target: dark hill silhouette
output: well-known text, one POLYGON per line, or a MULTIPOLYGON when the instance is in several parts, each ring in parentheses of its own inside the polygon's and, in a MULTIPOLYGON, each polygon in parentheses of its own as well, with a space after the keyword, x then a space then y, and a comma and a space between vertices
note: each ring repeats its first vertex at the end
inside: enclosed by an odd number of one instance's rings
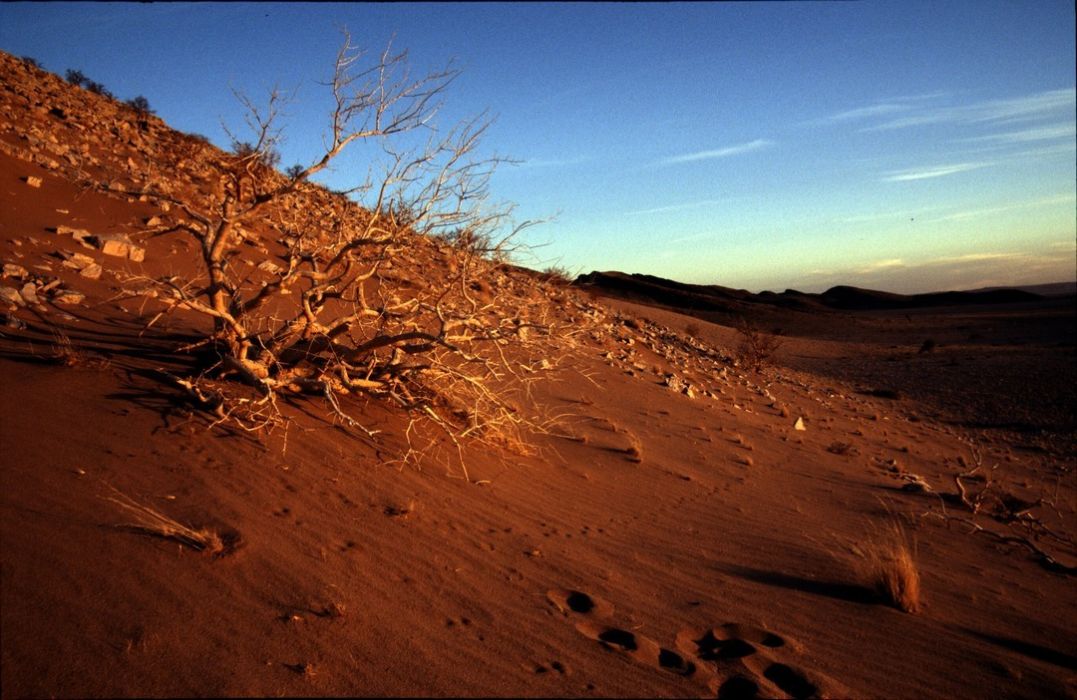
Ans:
POLYGON ((603 272, 595 271, 578 277, 574 284, 590 287, 609 295, 632 301, 652 303, 694 311, 741 312, 759 304, 793 310, 814 311, 829 309, 845 311, 907 309, 932 307, 1037 302, 1045 298, 1041 295, 1017 289, 996 289, 981 291, 954 291, 907 295, 864 289, 851 286, 836 286, 818 295, 790 289, 780 293, 765 291, 758 294, 717 285, 694 285, 642 274, 629 274, 615 271, 603 272))

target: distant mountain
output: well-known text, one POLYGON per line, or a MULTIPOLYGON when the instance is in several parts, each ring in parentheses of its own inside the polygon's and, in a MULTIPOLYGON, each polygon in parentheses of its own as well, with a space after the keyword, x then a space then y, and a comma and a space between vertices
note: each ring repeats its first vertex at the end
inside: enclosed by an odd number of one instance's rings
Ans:
MULTIPOLYGON (((1046 295, 1020 289, 1006 288, 905 295, 845 286, 836 286, 818 295, 791 290, 778 293, 765 291, 758 294, 716 285, 694 285, 643 274, 629 274, 615 271, 601 272, 595 271, 578 277, 574 284, 598 289, 627 300, 653 303, 688 310, 738 313, 758 304, 803 311, 830 309, 837 310, 875 310, 1031 302, 1043 300, 1046 295)), ((1053 290, 1057 285, 1042 285, 1053 290)))
POLYGON ((967 290, 973 292, 979 292, 994 291, 1004 289, 1016 289, 1040 295, 1046 297, 1057 297, 1077 295, 1077 282, 1058 282, 1054 283, 1031 285, 1023 285, 1011 287, 987 287, 974 290, 967 290))

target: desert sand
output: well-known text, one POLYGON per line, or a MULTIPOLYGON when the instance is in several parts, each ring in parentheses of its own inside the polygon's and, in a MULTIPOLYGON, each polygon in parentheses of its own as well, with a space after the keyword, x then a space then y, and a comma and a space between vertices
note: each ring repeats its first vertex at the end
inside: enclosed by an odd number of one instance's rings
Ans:
MULTIPOLYGON (((397 406, 360 394, 347 397, 347 409, 366 431, 335 420, 322 398, 305 396, 280 404, 287 429, 249 433, 194 407, 166 376, 188 373, 195 359, 176 349, 192 341, 204 319, 178 313, 147 327, 159 310, 152 295, 130 294, 132 277, 183 274, 194 254, 168 225, 178 214, 139 192, 151 182, 193 191, 212 180, 216 148, 195 149, 175 162, 185 138, 152 116, 144 126, 117 105, 0 53, 0 254, 4 267, 0 356, 2 679, 3 697, 230 696, 1077 697, 1073 298, 1017 304, 854 311, 783 309, 757 312, 762 329, 782 328, 782 344, 759 372, 743 366, 731 315, 707 316, 589 285, 571 286, 508 265, 497 272, 503 286, 579 331, 558 362, 538 372, 520 409, 556 419, 522 445, 462 444, 466 477, 455 460, 400 461, 410 417, 397 406), (878 590, 872 557, 920 587, 906 612, 878 590), (113 255, 71 231, 126 235, 139 254, 113 255), (217 538, 212 546, 146 524, 148 511, 217 538), (888 555, 903 542, 911 559, 903 567, 888 555)), ((453 252, 431 240, 402 254, 395 273, 416 280, 437 275, 453 252)), ((254 244, 242 252, 253 269, 267 258, 254 244)))

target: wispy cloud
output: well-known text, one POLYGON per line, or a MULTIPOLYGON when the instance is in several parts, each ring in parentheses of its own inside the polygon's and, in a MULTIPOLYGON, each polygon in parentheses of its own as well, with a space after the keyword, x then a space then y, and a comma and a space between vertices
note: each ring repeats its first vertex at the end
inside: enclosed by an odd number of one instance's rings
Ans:
POLYGON ((837 122, 847 121, 901 112, 910 109, 910 105, 891 103, 877 103, 871 105, 853 109, 838 113, 825 118, 824 121, 837 122))
POLYGON ((910 169, 892 172, 882 179, 886 182, 892 182, 911 181, 941 177, 969 171, 989 166, 992 163, 958 163, 924 168, 910 169))
POLYGON ((850 224, 866 223, 883 220, 898 219, 907 219, 927 213, 947 208, 942 206, 934 206, 903 210, 893 210, 885 212, 847 216, 837 220, 837 223, 850 224))
POLYGON ((1074 279, 1072 263, 1072 244, 1068 247, 1049 245, 1043 252, 1023 251, 1004 251, 963 254, 912 260, 894 258, 879 260, 842 268, 814 269, 806 273, 809 288, 823 289, 836 284, 847 284, 904 293, 910 293, 956 289, 974 289, 992 286, 1012 286, 1074 279))
POLYGON ((906 112, 916 108, 922 103, 944 97, 949 93, 942 92, 933 92, 922 94, 881 98, 870 104, 836 113, 808 123, 819 124, 845 122, 884 116, 902 112, 906 112))
POLYGON ((557 158, 547 159, 537 158, 524 160, 515 164, 515 167, 519 169, 540 168, 549 168, 564 167, 581 164, 590 160, 589 157, 582 156, 570 158, 557 158))
POLYGON ((647 215, 679 211, 715 205, 721 203, 723 200, 713 199, 706 199, 697 201, 658 207, 625 212, 625 216, 647 215))
POLYGON ((936 123, 999 124, 1020 122, 1062 116, 1072 116, 1077 97, 1077 91, 1073 88, 1066 88, 1006 99, 995 99, 964 105, 925 107, 917 109, 911 114, 867 127, 861 131, 875 131, 897 129, 936 123))
POLYGON ((1073 122, 1067 122, 1028 128, 1020 130, 979 136, 960 139, 961 142, 975 142, 1009 144, 1014 144, 1074 137, 1077 133, 1077 125, 1073 122))
POLYGON ((777 145, 773 141, 766 139, 757 139, 749 142, 712 150, 705 150, 669 157, 658 162, 659 165, 669 165, 706 160, 724 158, 760 150, 777 145))
POLYGON ((1071 193, 1066 193, 1053 196, 1025 201, 1008 203, 991 207, 959 211, 943 216, 926 220, 928 223, 961 220, 1012 211, 1064 204, 1072 204, 1077 202, 1077 194, 1071 193))
POLYGON ((897 258, 874 261, 856 270, 856 274, 868 274, 881 271, 907 267, 906 263, 903 259, 897 258))

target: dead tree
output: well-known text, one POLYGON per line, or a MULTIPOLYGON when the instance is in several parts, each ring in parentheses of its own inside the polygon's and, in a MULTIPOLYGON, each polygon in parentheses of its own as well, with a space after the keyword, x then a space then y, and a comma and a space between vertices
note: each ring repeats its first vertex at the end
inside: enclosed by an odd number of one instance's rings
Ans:
MULTIPOLYGON (((524 421, 507 395, 525 385, 539 360, 548 360, 550 347, 538 347, 554 330, 546 316, 508 317, 492 304, 476 299, 471 287, 478 270, 489 275, 506 243, 530 221, 504 231, 511 209, 490 206, 488 184, 500 158, 479 156, 479 144, 490 123, 483 116, 442 133, 434 122, 444 93, 458 73, 452 67, 413 79, 404 54, 387 49, 372 58, 355 48, 346 32, 327 86, 333 100, 322 154, 285 177, 270 167, 266 157, 281 139, 279 120, 285 97, 275 89, 262 109, 240 93, 254 137, 251 146, 227 158, 212 195, 198 200, 167 193, 150 193, 177 206, 185 216, 177 227, 197 242, 200 275, 140 280, 156 287, 165 314, 183 308, 213 320, 203 344, 214 348, 220 374, 238 376, 263 396, 259 411, 285 391, 322 394, 337 417, 353 424, 337 398, 352 391, 386 396, 414 414, 441 426, 457 444, 460 437, 500 434, 524 421), (308 180, 329 166, 347 148, 364 141, 385 155, 379 175, 333 197, 308 180), (452 261, 441 276, 433 275, 425 289, 404 291, 386 270, 429 241, 431 233, 455 243, 452 261), (271 278, 255 283, 238 261, 241 248, 255 225, 272 232, 264 250, 278 258, 262 262, 271 278), (309 207, 310 197, 321 197, 322 207, 309 207)), ((213 404, 217 418, 231 417, 226 398, 191 385, 199 404, 213 404)))

